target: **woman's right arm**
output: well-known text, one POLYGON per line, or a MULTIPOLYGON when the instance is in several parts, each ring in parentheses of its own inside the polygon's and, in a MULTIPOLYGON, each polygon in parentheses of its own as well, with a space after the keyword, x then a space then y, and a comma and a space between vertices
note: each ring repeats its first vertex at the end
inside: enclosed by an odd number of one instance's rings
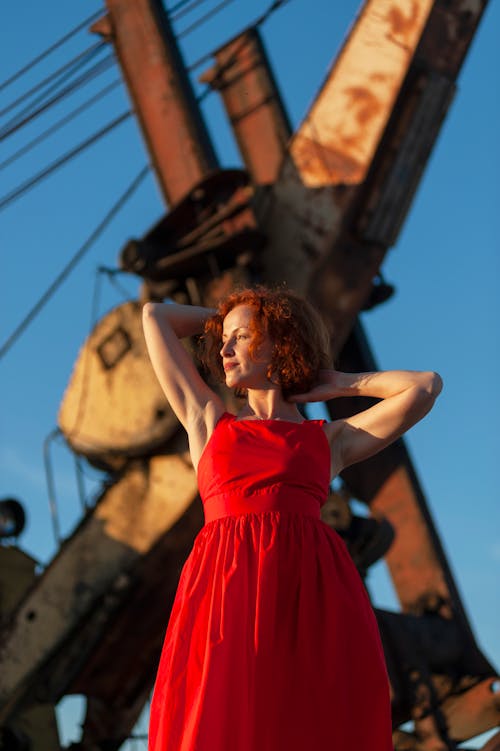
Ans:
MULTIPOLYGON (((208 387, 199 374, 189 354, 179 340, 184 337, 203 332, 205 321, 214 314, 215 310, 207 308, 173 303, 149 303, 143 306, 143 326, 148 352, 155 372, 172 409, 195 443, 203 446, 217 420, 224 411, 224 405, 220 397, 208 387), (208 433, 204 437, 204 429, 208 433)), ((197 447, 193 446, 194 454, 198 453, 197 447)))

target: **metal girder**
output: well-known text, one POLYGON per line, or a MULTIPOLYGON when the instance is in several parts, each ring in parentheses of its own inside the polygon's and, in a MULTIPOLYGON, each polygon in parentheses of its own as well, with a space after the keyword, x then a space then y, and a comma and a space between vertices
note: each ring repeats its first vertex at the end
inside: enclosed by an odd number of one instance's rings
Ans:
POLYGON ((160 0, 106 0, 108 15, 91 28, 113 43, 125 79, 164 197, 168 204, 177 203, 198 182, 218 166, 217 159, 199 110, 181 55, 164 9, 160 0))
MULTIPOLYGON (((421 612, 441 597, 440 610, 443 617, 460 617, 464 628, 469 636, 470 631, 465 613, 421 487, 403 440, 399 440, 375 456, 343 471, 342 476, 354 496, 368 504, 373 513, 388 519, 397 531, 396 538, 387 555, 386 559, 403 611, 412 613, 421 612)), ((358 321, 339 357, 339 368, 348 371, 376 371, 378 368, 361 325, 358 321)), ((349 398, 330 402, 328 406, 333 418, 346 417, 372 404, 376 400, 349 398)))
POLYGON ((251 28, 235 38, 214 53, 215 65, 200 77, 200 81, 207 83, 221 95, 246 166, 255 184, 264 185, 273 183, 283 160, 291 133, 291 126, 271 69, 267 64, 262 42, 258 29, 251 28))

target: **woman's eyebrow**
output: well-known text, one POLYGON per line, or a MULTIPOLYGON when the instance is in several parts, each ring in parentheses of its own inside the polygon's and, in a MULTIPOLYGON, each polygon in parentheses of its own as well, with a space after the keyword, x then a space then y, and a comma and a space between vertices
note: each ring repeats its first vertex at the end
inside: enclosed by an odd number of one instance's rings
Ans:
MULTIPOLYGON (((235 333, 240 329, 247 329, 250 327, 246 325, 242 325, 237 327, 236 327, 229 333, 235 333)), ((227 338, 228 334, 224 332, 222 334, 222 339, 227 338)))

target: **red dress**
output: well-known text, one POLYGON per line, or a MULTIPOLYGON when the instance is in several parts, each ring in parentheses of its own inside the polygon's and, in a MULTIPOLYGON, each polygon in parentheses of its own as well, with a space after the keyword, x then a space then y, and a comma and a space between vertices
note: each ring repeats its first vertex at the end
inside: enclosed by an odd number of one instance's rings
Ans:
POLYGON ((376 619, 360 577, 340 536, 321 520, 319 513, 329 490, 330 448, 319 419, 297 423, 275 420, 239 420, 227 412, 220 419, 202 455, 197 476, 207 522, 197 536, 181 574, 158 671, 150 714, 149 751, 392 751, 389 683, 376 619))

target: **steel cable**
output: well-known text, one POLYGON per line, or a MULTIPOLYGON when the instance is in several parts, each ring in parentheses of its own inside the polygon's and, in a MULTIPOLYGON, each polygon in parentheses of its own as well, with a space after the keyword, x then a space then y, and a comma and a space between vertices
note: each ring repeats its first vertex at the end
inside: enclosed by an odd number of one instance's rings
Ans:
POLYGON ((14 108, 23 101, 35 93, 41 88, 68 69, 77 64, 84 58, 85 58, 84 62, 86 62, 94 56, 99 50, 105 46, 105 42, 99 41, 76 56, 52 73, 30 89, 1 110, 0 111, 0 117, 2 117, 8 112, 14 108))
POLYGON ((179 2, 175 3, 171 8, 167 8, 167 13, 170 18, 180 9, 187 5, 192 4, 197 5, 202 4, 206 0, 179 0, 179 2))
POLYGON ((66 279, 77 264, 90 249, 115 216, 131 197, 149 173, 150 165, 143 167, 136 177, 107 213, 87 239, 61 271, 24 318, 7 339, 0 348, 0 359, 5 355, 29 325, 36 317, 44 306, 66 279))
MULTIPOLYGON (((291 1, 289 0, 275 0, 267 9, 266 11, 253 22, 245 27, 239 34, 243 34, 247 31, 253 28, 256 28, 264 24, 272 14, 278 10, 282 6, 291 1)), ((203 55, 187 67, 187 71, 191 72, 211 59, 217 50, 211 50, 203 55)), ((198 102, 205 98, 207 94, 211 92, 211 88, 209 84, 198 98, 198 102)), ((232 60, 230 60, 221 71, 232 64, 232 60)))
POLYGON ((206 22, 212 17, 217 14, 227 6, 235 0, 223 0, 219 4, 202 16, 189 26, 182 30, 177 36, 178 40, 188 35, 197 28, 202 25, 206 22))
POLYGON ((175 13, 176 6, 169 11, 168 10, 169 19, 174 22, 185 15, 189 13, 197 7, 207 1, 205 0, 184 0, 184 2, 177 4, 177 7, 180 7, 184 5, 188 5, 187 6, 175 13))
POLYGON ((104 88, 95 95, 87 100, 78 107, 44 131, 38 136, 26 144, 5 160, 0 163, 0 171, 16 161, 31 150, 37 145, 76 117, 87 109, 93 104, 101 99, 111 91, 122 84, 122 79, 117 79, 104 88))
POLYGON ((110 54, 97 63, 89 70, 84 73, 65 88, 43 104, 37 109, 28 113, 23 119, 18 120, 17 117, 8 122, 0 132, 0 141, 8 137, 44 112, 50 107, 72 93, 85 84, 110 68, 114 61, 113 53, 110 54))
POLYGON ((66 34, 60 39, 54 43, 42 53, 38 55, 7 79, 0 83, 0 91, 8 86, 54 51, 61 46, 79 31, 84 28, 90 23, 102 15, 102 10, 99 10, 84 20, 76 27, 66 34))
POLYGON ((25 193, 66 163, 86 149, 123 122, 132 115, 132 111, 128 110, 102 128, 87 139, 40 171, 40 172, 22 183, 0 199, 0 212, 25 193))

